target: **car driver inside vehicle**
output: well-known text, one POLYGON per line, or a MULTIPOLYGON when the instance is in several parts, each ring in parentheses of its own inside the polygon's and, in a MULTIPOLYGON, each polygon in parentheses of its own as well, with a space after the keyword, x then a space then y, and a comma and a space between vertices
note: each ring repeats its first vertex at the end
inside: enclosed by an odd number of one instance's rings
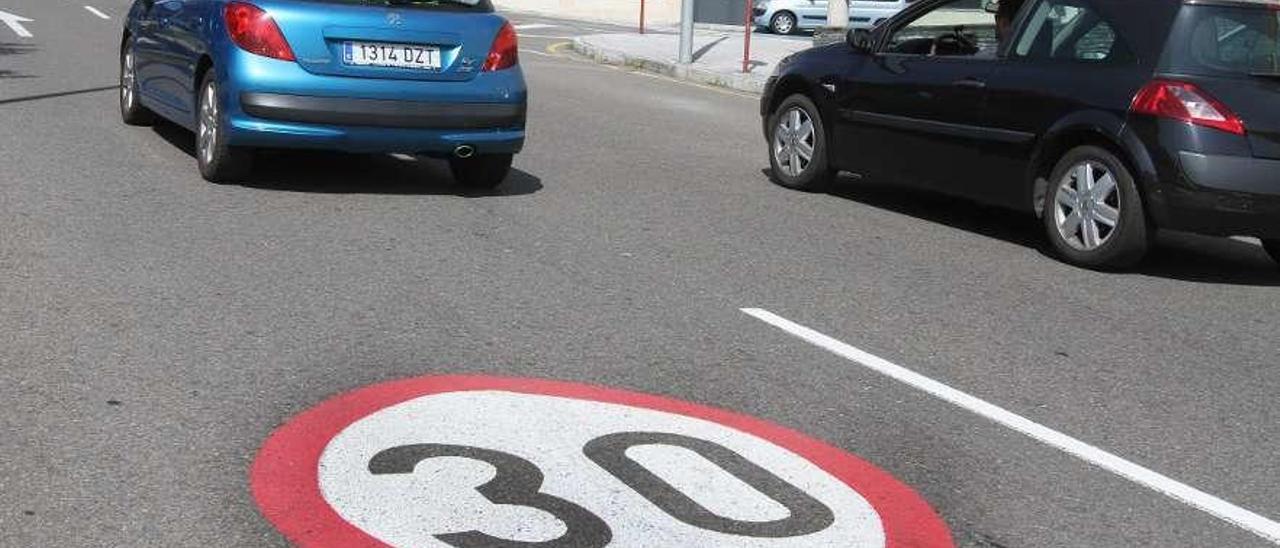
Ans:
POLYGON ((1014 30, 1013 26, 1018 12, 1026 0, 996 0, 995 15, 997 42, 1002 47, 1011 36, 1014 30))

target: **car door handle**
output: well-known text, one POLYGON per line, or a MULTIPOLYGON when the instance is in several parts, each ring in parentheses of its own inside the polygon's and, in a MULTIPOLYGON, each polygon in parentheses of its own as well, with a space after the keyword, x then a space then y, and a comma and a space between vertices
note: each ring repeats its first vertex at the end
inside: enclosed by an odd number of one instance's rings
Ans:
POLYGON ((953 82, 953 86, 963 88, 980 90, 985 89, 987 85, 986 82, 978 79, 970 78, 966 78, 953 82))

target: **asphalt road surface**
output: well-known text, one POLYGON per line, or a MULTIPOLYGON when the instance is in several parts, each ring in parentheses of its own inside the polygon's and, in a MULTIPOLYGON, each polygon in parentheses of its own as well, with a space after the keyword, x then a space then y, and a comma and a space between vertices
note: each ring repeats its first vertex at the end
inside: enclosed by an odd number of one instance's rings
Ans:
POLYGON ((797 338, 740 310, 757 306, 1271 519, 1280 518, 1280 381, 1277 374, 1280 275, 1258 247, 1246 242, 1170 236, 1153 259, 1133 273, 1104 275, 1051 260, 1033 220, 955 200, 851 181, 833 194, 801 194, 769 184, 755 98, 590 64, 559 53, 559 38, 606 28, 523 16, 522 60, 532 92, 529 144, 507 183, 491 195, 462 193, 441 163, 394 157, 306 153, 271 155, 245 185, 206 184, 196 173, 192 135, 172 126, 129 128, 120 122, 114 89, 123 0, 89 0, 108 20, 69 0, 0 0, 0 10, 24 16, 30 39, 0 25, 0 530, 3 546, 267 546, 286 541, 254 508, 247 471, 263 439, 290 417, 338 393, 382 381, 434 374, 492 374, 582 382, 667 396, 760 417, 854 452, 915 489, 940 513, 961 546, 1271 546, 1256 534, 797 338))

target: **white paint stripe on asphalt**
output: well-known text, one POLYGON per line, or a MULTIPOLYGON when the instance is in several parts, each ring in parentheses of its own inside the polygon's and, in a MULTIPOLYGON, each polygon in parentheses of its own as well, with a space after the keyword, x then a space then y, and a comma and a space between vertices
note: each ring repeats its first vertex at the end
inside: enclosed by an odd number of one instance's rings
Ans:
POLYGON ((34 20, 11 13, 0 11, 0 21, 7 25, 16 35, 22 38, 32 38, 33 34, 27 30, 22 23, 27 23, 34 22, 34 20))
POLYGON ((1044 426, 973 396, 893 363, 763 309, 745 307, 742 312, 823 349, 908 385, 1070 454, 1082 460, 1186 504, 1252 533, 1276 545, 1280 545, 1280 523, 1240 507, 1079 440, 1044 426))
POLYGON ((519 51, 520 54, 530 54, 538 56, 549 57, 559 57, 559 56, 544 52, 535 50, 521 48, 519 51))
POLYGON ((514 29, 518 31, 525 30, 530 30, 550 28, 555 28, 559 25, 543 24, 517 24, 519 25, 514 25, 514 29))
POLYGON ((95 8, 96 7, 86 5, 85 8, 88 11, 102 19, 109 20, 110 16, 95 8))

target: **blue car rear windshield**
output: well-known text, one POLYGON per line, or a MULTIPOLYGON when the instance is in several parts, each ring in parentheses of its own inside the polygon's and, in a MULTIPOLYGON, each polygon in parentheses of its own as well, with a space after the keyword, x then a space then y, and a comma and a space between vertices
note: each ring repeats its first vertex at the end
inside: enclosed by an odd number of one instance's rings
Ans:
POLYGON ((323 3, 367 5, 373 6, 399 8, 452 11, 493 12, 493 6, 490 0, 309 0, 314 2, 323 3))
POLYGON ((1280 75, 1280 11, 1276 4, 1256 3, 1252 5, 1187 5, 1179 16, 1164 56, 1163 69, 1168 72, 1212 76, 1280 75))

